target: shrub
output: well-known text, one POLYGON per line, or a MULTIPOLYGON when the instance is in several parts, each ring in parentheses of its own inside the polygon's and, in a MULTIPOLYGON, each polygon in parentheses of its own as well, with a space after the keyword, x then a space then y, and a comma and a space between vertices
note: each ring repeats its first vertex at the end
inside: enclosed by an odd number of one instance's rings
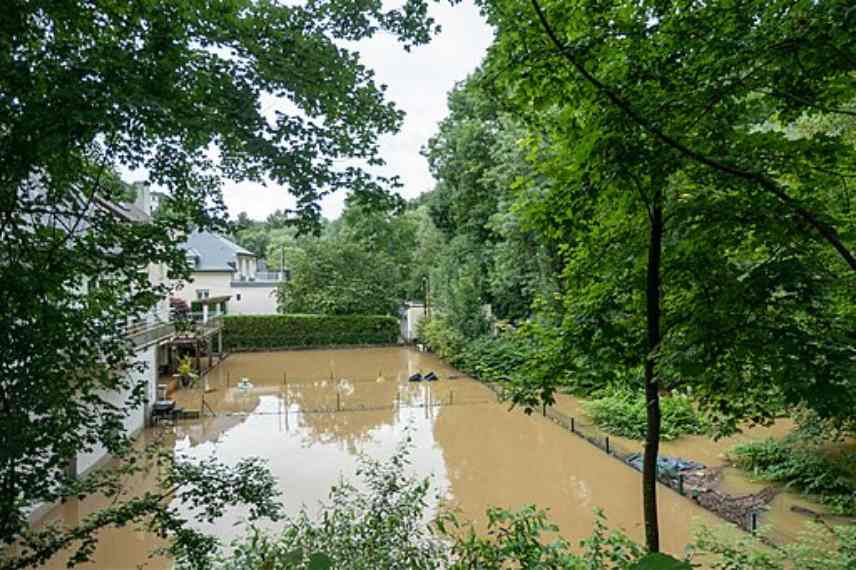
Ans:
MULTIPOLYGON (((643 394, 626 387, 610 387, 600 392, 597 397, 583 404, 585 410, 599 427, 609 433, 623 437, 635 439, 644 439, 646 434, 646 402, 643 394)), ((661 439, 671 440, 686 434, 699 434, 705 431, 704 423, 687 396, 679 394, 661 396, 660 402, 662 418, 661 429, 661 439)))
POLYGON ((781 482, 817 499, 837 513, 856 517, 856 482, 849 467, 856 463, 856 457, 851 453, 835 460, 831 459, 819 448, 803 445, 791 440, 778 441, 769 439, 763 441, 744 444, 735 447, 729 454, 736 465, 762 480, 781 482))
POLYGON ((435 316, 429 319, 420 320, 417 330, 420 340, 428 344, 431 348, 438 356, 453 365, 455 361, 463 350, 467 342, 466 338, 452 327, 447 322, 443 317, 435 316))
POLYGON ((257 350, 336 345, 389 344, 398 342, 400 328, 399 321, 393 317, 353 315, 345 316, 319 315, 270 315, 268 316, 229 316, 224 318, 223 341, 227 350, 257 350))
POLYGON ((472 339, 468 339, 451 326, 441 317, 435 317, 430 320, 420 322, 419 336, 429 344, 436 354, 458 369, 477 378, 491 381, 511 375, 531 358, 533 352, 528 341, 512 332, 507 332, 496 337, 484 335, 472 339))
POLYGON ((512 332, 498 337, 491 337, 483 336, 468 342, 455 359, 455 365, 477 378, 488 380, 496 380, 502 377, 511 375, 527 362, 530 352, 528 344, 521 339, 514 337, 512 332))
POLYGON ((697 533, 691 549, 708 563, 704 566, 714 570, 781 570, 787 568, 803 570, 851 570, 856 567, 856 527, 849 525, 832 526, 815 523, 807 523, 806 530, 800 533, 796 541, 776 548, 771 548, 757 537, 741 534, 738 539, 704 527, 697 533))
POLYGON ((256 569, 274 570, 297 568, 335 568, 348 569, 401 568, 425 569, 441 567, 446 560, 446 546, 432 536, 425 520, 429 480, 420 481, 402 475, 401 471, 409 461, 406 440, 388 462, 382 463, 363 458, 358 472, 363 484, 358 486, 344 480, 331 490, 328 503, 322 504, 318 518, 309 516, 305 510, 287 521, 285 528, 278 537, 256 531, 249 537, 234 543, 232 554, 220 561, 221 570, 256 569))

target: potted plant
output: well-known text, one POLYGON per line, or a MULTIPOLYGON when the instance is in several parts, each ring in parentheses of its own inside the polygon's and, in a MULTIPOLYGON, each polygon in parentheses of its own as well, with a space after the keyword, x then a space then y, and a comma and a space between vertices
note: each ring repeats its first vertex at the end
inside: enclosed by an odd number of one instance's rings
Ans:
POLYGON ((183 388, 188 388, 193 385, 198 376, 194 371, 191 359, 190 357, 185 357, 180 360, 177 372, 174 377, 178 379, 180 384, 183 388))

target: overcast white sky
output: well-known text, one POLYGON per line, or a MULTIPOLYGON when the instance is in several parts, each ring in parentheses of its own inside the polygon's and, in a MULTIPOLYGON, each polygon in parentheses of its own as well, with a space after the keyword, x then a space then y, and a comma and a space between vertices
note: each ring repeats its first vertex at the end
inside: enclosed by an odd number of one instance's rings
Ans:
MULTIPOLYGON (((444 2, 432 5, 432 15, 442 27, 442 31, 430 44, 405 52, 393 37, 383 34, 359 45, 365 64, 375 70, 377 82, 388 84, 387 95, 406 115, 402 129, 397 135, 385 137, 381 143, 381 154, 387 163, 384 174, 400 176, 404 185, 400 193, 406 198, 412 198, 432 188, 433 181, 424 158, 419 154, 419 150, 436 131, 437 125, 447 114, 446 96, 455 83, 466 78, 479 64, 492 38, 492 33, 471 0, 466 0, 453 8, 444 2)), ((263 219, 274 210, 294 207, 294 200, 284 188, 273 185, 264 186, 248 183, 226 185, 223 197, 232 219, 244 210, 252 219, 263 219)), ((332 219, 341 214, 346 194, 340 192, 325 199, 322 203, 324 217, 332 219)))

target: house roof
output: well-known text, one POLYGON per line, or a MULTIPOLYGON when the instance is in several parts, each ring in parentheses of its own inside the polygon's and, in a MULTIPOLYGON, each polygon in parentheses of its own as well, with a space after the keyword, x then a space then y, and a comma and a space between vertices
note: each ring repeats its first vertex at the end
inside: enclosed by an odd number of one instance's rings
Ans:
POLYGON ((138 223, 147 223, 151 221, 151 216, 136 205, 132 203, 120 203, 112 202, 102 198, 96 198, 95 203, 99 206, 116 215, 128 221, 138 223))
POLYGON ((187 240, 181 247, 187 251, 188 256, 196 260, 194 271, 220 271, 233 272, 236 268, 236 259, 237 255, 254 256, 251 252, 220 235, 206 231, 204 232, 194 232, 188 236, 187 240))

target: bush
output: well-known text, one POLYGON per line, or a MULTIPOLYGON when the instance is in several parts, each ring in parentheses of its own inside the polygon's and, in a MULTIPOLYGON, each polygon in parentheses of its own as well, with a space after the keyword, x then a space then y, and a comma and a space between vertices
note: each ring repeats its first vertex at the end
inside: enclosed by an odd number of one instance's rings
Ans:
POLYGON ((421 341, 427 343, 438 356, 453 365, 455 361, 463 350, 467 343, 467 341, 463 334, 457 331, 441 317, 435 316, 429 319, 424 319, 419 322, 417 329, 417 333, 421 341))
POLYGON ((420 322, 419 336, 429 345, 436 354, 458 369, 476 378, 492 381, 504 377, 510 376, 530 359, 533 352, 528 341, 512 332, 495 337, 484 335, 470 340, 458 332, 441 317, 435 317, 428 321, 420 322))
POLYGON ((780 482, 792 487, 828 506, 836 513, 856 517, 856 483, 852 471, 847 467, 856 464, 856 458, 853 453, 832 461, 820 448, 805 446, 790 440, 778 441, 769 439, 764 441, 745 444, 736 446, 729 454, 736 465, 762 480, 780 482))
POLYGON ((707 562, 705 566, 713 570, 781 570, 785 568, 803 570, 851 570, 856 567, 856 526, 849 525, 831 526, 811 522, 806 524, 806 530, 800 533, 796 541, 773 549, 757 537, 743 534, 736 538, 702 527, 696 536, 692 548, 693 552, 707 562))
POLYGON ((225 348, 232 351, 251 350, 283 349, 301 347, 340 345, 388 344, 398 342, 400 328, 399 321, 393 317, 353 315, 346 316, 318 315, 272 315, 268 316, 228 316, 224 318, 223 340, 225 348))
MULTIPOLYGON (((585 410, 599 427, 608 433, 632 439, 644 439, 646 434, 646 402, 643 394, 626 387, 611 387, 600 392, 597 397, 583 404, 585 410)), ((661 439, 671 440, 686 434, 699 434, 705 431, 704 423, 687 396, 676 394, 660 397, 662 419, 661 428, 661 439)))
POLYGON ((424 521, 429 487, 428 480, 419 481, 402 475, 401 471, 409 462, 407 440, 394 454, 388 462, 382 463, 363 458, 358 472, 363 484, 358 486, 345 480, 331 490, 328 502, 322 505, 318 517, 310 517, 305 510, 289 520, 280 536, 273 536, 256 531, 249 537, 234 544, 232 553, 220 561, 219 568, 223 570, 317 568, 365 569, 384 568, 408 568, 421 569, 438 568, 446 560, 444 544, 434 538, 424 521))

